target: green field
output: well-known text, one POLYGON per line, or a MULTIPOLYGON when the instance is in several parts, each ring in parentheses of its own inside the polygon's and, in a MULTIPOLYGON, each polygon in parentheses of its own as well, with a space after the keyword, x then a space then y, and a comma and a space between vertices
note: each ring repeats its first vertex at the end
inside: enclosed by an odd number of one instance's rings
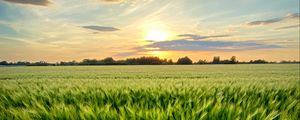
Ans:
POLYGON ((300 91, 299 64, 287 65, 289 64, 267 64, 263 65, 191 65, 137 66, 98 66, 32 67, 0 67, 0 119, 154 119, 222 119, 292 119, 296 120, 300 118, 300 91))

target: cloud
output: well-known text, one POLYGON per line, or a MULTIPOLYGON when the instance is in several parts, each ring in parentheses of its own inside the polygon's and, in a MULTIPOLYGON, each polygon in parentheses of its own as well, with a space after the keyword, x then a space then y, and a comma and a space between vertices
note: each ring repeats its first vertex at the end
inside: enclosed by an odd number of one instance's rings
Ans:
POLYGON ((13 43, 16 47, 19 46, 23 46, 28 45, 32 43, 34 42, 32 42, 21 39, 14 38, 4 37, 1 36, 0 39, 0 45, 4 47, 6 46, 7 47, 13 47, 12 45, 13 43))
POLYGON ((284 48, 283 46, 277 45, 271 45, 267 44, 259 43, 259 41, 214 41, 208 40, 206 39, 215 38, 219 38, 228 37, 232 35, 220 35, 202 36, 194 34, 181 34, 177 36, 181 38, 179 39, 172 40, 166 41, 161 41, 157 42, 153 41, 147 45, 142 46, 133 48, 133 51, 129 52, 122 52, 115 55, 118 56, 130 56, 145 52, 158 51, 215 51, 230 52, 243 51, 252 50, 265 49, 284 48))
POLYGON ((1 27, 0 31, 0 35, 3 36, 8 36, 6 35, 10 36, 13 36, 17 34, 17 31, 13 29, 13 28, 8 25, 0 24, 0 29, 1 27))
POLYGON ((121 3, 125 1, 126 0, 100 0, 101 2, 110 3, 121 3))
POLYGON ((137 54, 137 51, 133 51, 135 52, 121 52, 114 55, 115 56, 123 57, 135 55, 137 54))
POLYGON ((282 48, 281 46, 275 45, 270 45, 253 42, 245 41, 192 41, 183 39, 179 39, 179 40, 166 41, 158 42, 153 43, 145 46, 141 48, 135 48, 138 49, 142 49, 146 51, 148 50, 143 48, 159 48, 160 51, 235 51, 252 50, 263 49, 278 48, 282 48))
POLYGON ((144 46, 133 48, 134 51, 128 52, 123 52, 115 54, 115 56, 122 56, 120 57, 136 55, 142 53, 140 52, 160 51, 215 51, 230 52, 243 51, 252 50, 265 49, 284 48, 283 46, 275 45, 262 44, 262 43, 246 41, 197 41, 182 39, 177 39, 179 40, 164 41, 158 42, 154 42, 150 44, 144 46))
POLYGON ((297 19, 299 19, 300 17, 300 13, 291 13, 287 15, 286 18, 297 19))
POLYGON ((97 31, 106 32, 112 31, 116 31, 120 30, 120 29, 112 27, 100 26, 82 26, 82 28, 93 30, 97 31))
POLYGON ((298 25, 293 25, 287 26, 276 28, 276 30, 281 30, 293 28, 297 28, 300 27, 300 24, 296 24, 298 25))
POLYGON ((47 5, 51 4, 51 2, 47 0, 3 0, 5 1, 13 3, 24 4, 28 4, 42 6, 49 6, 47 5))
POLYGON ((300 14, 298 13, 291 13, 283 17, 280 17, 266 20, 256 21, 250 22, 246 24, 252 26, 257 25, 266 25, 280 22, 285 20, 292 19, 298 19, 300 18, 300 14))
MULTIPOLYGON (((37 17, 37 16, 33 11, 29 10, 28 9, 24 7, 20 7, 12 5, 7 5, 11 3, 6 3, 0 0, 0 22, 9 23, 14 23, 12 22, 20 21, 24 23, 27 20, 36 19, 37 17)), ((1 26, 0 28, 1 30, 1 26)))
POLYGON ((282 18, 275 18, 273 19, 266 20, 260 21, 254 21, 247 24, 248 25, 265 25, 274 23, 279 22, 283 20, 282 18))
POLYGON ((203 36, 192 34, 181 34, 177 36, 185 39, 198 40, 206 39, 215 38, 219 38, 228 37, 232 35, 219 35, 207 36, 203 36))

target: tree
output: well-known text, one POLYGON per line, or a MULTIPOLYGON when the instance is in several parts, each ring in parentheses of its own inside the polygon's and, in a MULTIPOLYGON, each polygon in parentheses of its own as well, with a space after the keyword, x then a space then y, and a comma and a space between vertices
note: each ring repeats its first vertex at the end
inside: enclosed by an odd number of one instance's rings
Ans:
POLYGON ((173 60, 171 59, 169 59, 167 63, 168 64, 173 64, 173 60))
POLYGON ((186 56, 187 57, 180 58, 178 59, 177 64, 192 64, 193 63, 191 59, 186 56))
POLYGON ((78 65, 78 64, 74 59, 73 61, 65 62, 62 61, 58 64, 64 66, 69 66, 78 65))
POLYGON ((233 64, 237 63, 236 57, 234 56, 232 56, 230 60, 230 63, 233 64))
POLYGON ((41 61, 39 62, 32 63, 28 66, 53 66, 54 64, 47 63, 46 61, 41 61))
POLYGON ((154 65, 158 65, 163 63, 163 60, 158 57, 140 57, 142 58, 138 58, 140 59, 138 60, 140 64, 154 65))
POLYGON ((8 62, 6 61, 2 61, 1 60, 0 65, 8 65, 8 62))
POLYGON ((136 58, 128 58, 125 60, 126 64, 131 65, 136 65, 137 63, 137 62, 136 58))
POLYGON ((253 64, 263 64, 268 63, 268 61, 260 59, 256 60, 252 60, 248 63, 253 64))
POLYGON ((117 60, 116 62, 115 60, 115 65, 126 65, 127 64, 125 60, 117 60))
POLYGON ((81 60, 83 61, 78 64, 82 65, 97 65, 99 63, 98 60, 94 59, 83 59, 85 60, 81 60))
POLYGON ((219 56, 215 56, 213 59, 213 62, 211 63, 215 64, 219 64, 220 62, 220 57, 219 56))
POLYGON ((205 60, 201 60, 201 59, 195 64, 207 64, 207 61, 205 60))
POLYGON ((232 64, 230 60, 226 59, 227 60, 222 60, 218 63, 221 64, 232 64))
POLYGON ((102 62, 107 65, 111 65, 115 64, 115 60, 111 57, 108 57, 104 59, 103 58, 102 62))
POLYGON ((30 63, 31 62, 23 61, 18 61, 18 62, 14 64, 19 65, 29 65, 30 63))

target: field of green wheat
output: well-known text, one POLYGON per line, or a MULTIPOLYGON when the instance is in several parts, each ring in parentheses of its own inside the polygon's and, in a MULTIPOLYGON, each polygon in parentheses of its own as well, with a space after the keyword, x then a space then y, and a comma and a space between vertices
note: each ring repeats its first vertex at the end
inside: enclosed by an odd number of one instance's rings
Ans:
POLYGON ((299 64, 287 65, 289 64, 266 64, 264 65, 185 65, 141 66, 80 66, 26 67, 0 67, 0 119, 110 119, 148 119, 152 120, 167 119, 185 119, 189 120, 210 119, 287 119, 296 120, 300 118, 300 91, 299 64))

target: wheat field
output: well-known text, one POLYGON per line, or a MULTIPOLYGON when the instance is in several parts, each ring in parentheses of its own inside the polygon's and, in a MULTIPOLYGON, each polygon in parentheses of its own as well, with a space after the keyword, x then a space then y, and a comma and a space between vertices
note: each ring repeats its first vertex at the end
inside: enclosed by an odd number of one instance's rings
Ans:
POLYGON ((213 119, 287 119, 296 120, 300 118, 300 91, 299 64, 265 64, 263 65, 161 65, 153 66, 149 65, 141 66, 70 66, 36 67, 0 67, 0 119, 90 119, 148 119, 152 120, 167 119, 188 119, 186 120, 213 119))

